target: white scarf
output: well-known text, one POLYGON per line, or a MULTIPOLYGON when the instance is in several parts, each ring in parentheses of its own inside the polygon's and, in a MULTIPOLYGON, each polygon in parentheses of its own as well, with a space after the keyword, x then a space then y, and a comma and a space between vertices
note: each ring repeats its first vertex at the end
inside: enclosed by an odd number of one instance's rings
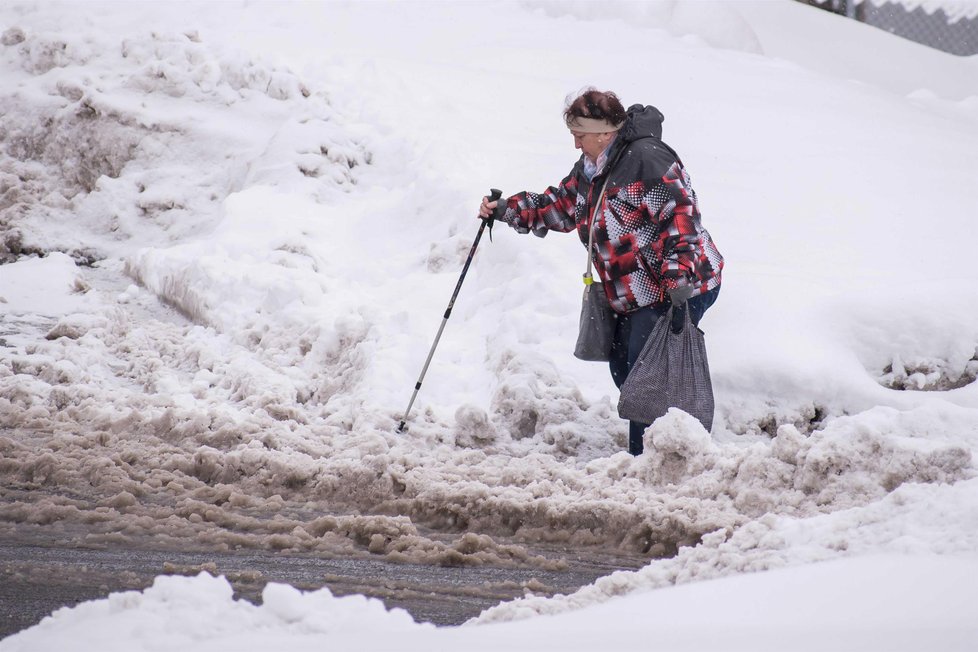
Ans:
POLYGON ((584 160, 584 174, 590 182, 596 175, 602 172, 607 163, 609 151, 617 138, 617 133, 611 140, 607 146, 599 156, 596 161, 592 162, 586 154, 584 160))

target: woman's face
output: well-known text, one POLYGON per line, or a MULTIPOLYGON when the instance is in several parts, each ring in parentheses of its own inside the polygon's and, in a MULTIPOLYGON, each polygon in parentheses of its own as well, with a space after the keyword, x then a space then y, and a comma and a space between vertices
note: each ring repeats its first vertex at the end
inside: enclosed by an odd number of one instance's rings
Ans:
POLYGON ((598 157, 604 150, 610 140, 610 133, 587 133, 576 131, 571 131, 574 138, 575 148, 582 150, 585 155, 592 161, 596 161, 598 157))

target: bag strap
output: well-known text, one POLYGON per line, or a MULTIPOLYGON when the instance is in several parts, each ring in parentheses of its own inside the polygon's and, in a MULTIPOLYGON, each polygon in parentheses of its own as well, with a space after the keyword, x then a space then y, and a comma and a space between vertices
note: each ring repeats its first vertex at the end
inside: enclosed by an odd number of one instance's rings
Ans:
POLYGON ((592 257, 594 233, 595 213, 601 204, 610 175, 606 178, 598 197, 598 200, 590 217, 589 222, 589 233, 587 249, 587 265, 585 273, 583 276, 585 286, 590 286, 593 282, 592 268, 593 262, 592 257))
POLYGON ((589 288, 593 284, 592 265, 592 257, 595 221, 597 211, 600 207, 608 184, 614 169, 626 148, 622 148, 618 153, 615 158, 607 167, 608 171, 600 192, 589 217, 588 231, 587 260, 587 265, 586 270, 583 276, 583 283, 589 288))

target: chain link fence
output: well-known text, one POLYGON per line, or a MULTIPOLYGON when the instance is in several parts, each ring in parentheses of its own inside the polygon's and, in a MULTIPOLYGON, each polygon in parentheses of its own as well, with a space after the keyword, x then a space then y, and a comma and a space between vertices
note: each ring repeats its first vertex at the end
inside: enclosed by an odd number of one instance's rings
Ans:
POLYGON ((968 56, 978 54, 978 16, 966 17, 949 16, 942 8, 929 13, 920 6, 910 9, 897 2, 878 4, 864 0, 797 0, 804 3, 852 18, 899 36, 954 55, 968 56))

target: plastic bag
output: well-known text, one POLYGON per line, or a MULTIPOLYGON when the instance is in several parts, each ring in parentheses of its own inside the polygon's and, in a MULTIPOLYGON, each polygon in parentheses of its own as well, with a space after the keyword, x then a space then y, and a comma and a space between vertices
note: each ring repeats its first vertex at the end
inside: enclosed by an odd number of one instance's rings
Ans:
POLYGON ((650 424, 673 407, 681 409, 699 420, 707 431, 711 430, 715 405, 704 334, 691 321, 686 307, 681 309, 681 330, 673 332, 673 308, 657 320, 647 341, 621 388, 618 412, 621 417, 633 421, 650 424))

